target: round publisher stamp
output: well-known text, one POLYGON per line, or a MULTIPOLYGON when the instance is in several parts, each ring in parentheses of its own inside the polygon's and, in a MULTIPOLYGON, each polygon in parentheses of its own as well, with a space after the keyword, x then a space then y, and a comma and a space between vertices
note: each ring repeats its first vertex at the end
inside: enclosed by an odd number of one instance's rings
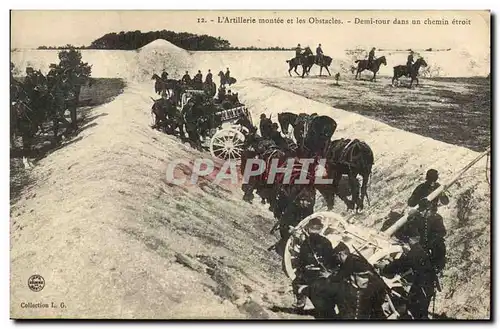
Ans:
POLYGON ((41 291, 44 287, 45 285, 45 281, 43 277, 41 275, 35 274, 36 275, 32 275, 28 280, 28 286, 32 291, 37 292, 41 291))

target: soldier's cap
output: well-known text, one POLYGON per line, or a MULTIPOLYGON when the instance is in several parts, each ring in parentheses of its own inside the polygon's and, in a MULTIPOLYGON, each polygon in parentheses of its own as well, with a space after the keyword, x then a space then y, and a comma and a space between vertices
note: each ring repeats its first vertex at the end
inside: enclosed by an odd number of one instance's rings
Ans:
POLYGON ((263 118, 266 118, 266 116, 263 112, 260 116, 261 120, 263 118))
POLYGON ((316 217, 316 218, 311 219, 307 225, 308 230, 321 230, 324 226, 323 221, 322 223, 321 219, 316 217))
POLYGON ((437 181, 439 177, 438 172, 437 170, 433 169, 429 169, 426 174, 426 180, 429 181, 433 181, 431 182, 437 181))
POLYGON ((342 252, 346 252, 348 255, 351 252, 349 247, 340 239, 339 238, 338 242, 336 241, 331 244, 334 246, 333 253, 334 255, 342 252))

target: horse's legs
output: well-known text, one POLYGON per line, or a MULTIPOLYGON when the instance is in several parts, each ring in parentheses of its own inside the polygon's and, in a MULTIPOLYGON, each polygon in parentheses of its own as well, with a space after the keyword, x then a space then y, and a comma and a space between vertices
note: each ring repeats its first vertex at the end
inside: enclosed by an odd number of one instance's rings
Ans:
POLYGON ((331 75, 331 74, 327 66, 325 66, 325 68, 327 71, 329 75, 330 77, 331 75))
POLYGON ((362 183, 360 195, 359 197, 357 206, 358 210, 362 211, 364 207, 364 199, 365 195, 367 198, 367 192, 368 182, 370 175, 371 169, 368 171, 364 171, 362 174, 362 183))
POLYGON ((351 201, 351 205, 350 209, 353 210, 355 204, 358 204, 359 200, 359 183, 357 179, 357 173, 352 171, 350 171, 348 175, 348 178, 351 191, 351 197, 352 195, 351 201))
POLYGON ((327 206, 327 210, 329 211, 333 210, 335 198, 335 189, 333 183, 330 185, 317 185, 316 187, 318 191, 323 197, 325 201, 327 206))

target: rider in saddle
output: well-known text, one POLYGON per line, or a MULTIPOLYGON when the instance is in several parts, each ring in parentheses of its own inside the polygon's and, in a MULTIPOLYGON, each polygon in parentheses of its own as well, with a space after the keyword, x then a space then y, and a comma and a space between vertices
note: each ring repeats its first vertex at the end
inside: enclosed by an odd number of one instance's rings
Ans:
POLYGON ((267 118, 265 114, 263 112, 260 117, 260 126, 259 124, 260 129, 260 133, 262 137, 266 138, 270 138, 272 130, 272 122, 270 118, 267 118))
POLYGON ((198 72, 193 79, 193 81, 197 87, 201 89, 202 84, 203 82, 201 70, 198 70, 198 72))
POLYGON ((164 81, 168 80, 168 73, 165 71, 163 71, 161 75, 161 79, 164 81))
POLYGON ((217 100, 220 104, 221 103, 225 100, 226 94, 226 88, 224 86, 220 86, 218 90, 217 100))
POLYGON ((181 82, 184 84, 189 84, 191 83, 191 79, 188 73, 188 72, 187 70, 181 79, 181 82))
POLYGON ((407 76, 410 77, 412 72, 412 66, 414 62, 414 53, 411 49, 410 51, 410 54, 408 56, 406 66, 407 72, 407 76))
POLYGON ((370 69, 372 67, 375 56, 375 52, 376 48, 374 46, 369 53, 368 58, 367 68, 370 69))
POLYGON ((295 49, 295 58, 299 59, 300 60, 302 53, 302 49, 300 44, 299 43, 295 49))
POLYGON ((230 72, 229 68, 226 69, 225 78, 227 82, 229 82, 230 76, 230 72))
POLYGON ((209 69, 207 74, 206 76, 205 83, 208 84, 212 84, 213 82, 212 74, 210 69, 209 69))
POLYGON ((428 310, 431 300, 435 295, 435 288, 438 284, 438 280, 431 260, 425 249, 420 243, 421 238, 417 234, 406 238, 407 245, 405 247, 405 251, 401 257, 388 264, 384 263, 376 264, 384 276, 389 277, 393 276, 397 274, 403 275, 409 272, 413 272, 413 278, 406 305, 406 309, 410 312, 414 319, 428 319, 428 310))
POLYGON ((321 47, 321 45, 320 43, 316 49, 316 63, 321 63, 322 60, 324 55, 321 47))

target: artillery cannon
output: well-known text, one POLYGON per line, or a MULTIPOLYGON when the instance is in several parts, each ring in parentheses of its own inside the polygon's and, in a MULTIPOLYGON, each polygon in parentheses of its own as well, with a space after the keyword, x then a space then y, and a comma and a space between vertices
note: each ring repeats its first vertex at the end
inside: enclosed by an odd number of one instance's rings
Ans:
MULTIPOLYGON (((303 219, 298 225, 291 229, 291 234, 286 243, 283 259, 284 270, 291 280, 295 279, 298 264, 297 260, 300 252, 300 247, 308 232, 311 220, 319 219, 324 226, 319 234, 325 237, 331 242, 334 248, 341 241, 349 248, 352 253, 363 256, 375 269, 380 262, 390 262, 400 257, 405 251, 404 243, 394 238, 394 234, 408 221, 408 216, 404 216, 405 210, 410 215, 418 210, 417 206, 400 211, 404 215, 391 226, 383 232, 374 229, 348 223, 341 215, 331 212, 317 212, 303 219)), ((411 284, 411 272, 396 276, 391 279, 381 276, 390 291, 386 296, 386 301, 383 307, 388 319, 395 319, 399 317, 398 303, 393 303, 394 299, 398 300, 400 305, 403 304, 411 284)), ((485 156, 490 153, 490 147, 461 170, 449 181, 438 188, 426 198, 429 202, 435 199, 457 181, 464 173, 485 156)))

